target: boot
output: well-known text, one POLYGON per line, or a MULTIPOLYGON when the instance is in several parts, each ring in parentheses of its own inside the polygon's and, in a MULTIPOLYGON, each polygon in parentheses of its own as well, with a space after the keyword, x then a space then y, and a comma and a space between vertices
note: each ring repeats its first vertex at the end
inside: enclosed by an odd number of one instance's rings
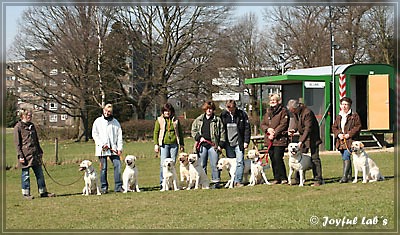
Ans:
POLYGON ((350 164, 348 174, 347 175, 347 179, 348 181, 352 181, 352 167, 351 158, 349 161, 349 166, 350 164))
POLYGON ((347 183, 348 181, 349 169, 350 171, 351 167, 350 160, 343 160, 343 176, 339 181, 339 183, 347 183))

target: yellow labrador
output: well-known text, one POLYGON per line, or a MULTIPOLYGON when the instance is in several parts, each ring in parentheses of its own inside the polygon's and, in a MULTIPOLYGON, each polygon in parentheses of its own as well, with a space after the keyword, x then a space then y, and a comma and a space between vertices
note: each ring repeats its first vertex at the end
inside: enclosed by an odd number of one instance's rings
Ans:
POLYGON ((199 163, 199 159, 197 154, 189 154, 188 158, 189 162, 189 176, 190 174, 189 184, 186 190, 190 190, 193 186, 195 190, 200 188, 204 189, 209 189, 209 180, 203 168, 199 163))
POLYGON ((291 178, 293 173, 295 172, 299 172, 300 178, 299 186, 304 186, 305 178, 305 172, 308 170, 312 169, 312 161, 310 156, 302 153, 301 152, 299 148, 298 143, 291 143, 288 145, 289 161, 289 167, 288 184, 291 185, 291 178))
POLYGON ((269 185, 271 184, 267 179, 266 175, 264 171, 264 168, 259 160, 260 160, 260 155, 258 151, 256 150, 249 150, 248 153, 248 157, 251 161, 251 172, 249 184, 248 186, 253 186, 257 184, 265 184, 269 185))
POLYGON ((353 161, 354 172, 355 176, 353 182, 353 183, 357 183, 357 180, 358 172, 361 171, 363 175, 363 179, 362 183, 372 182, 377 181, 384 180, 384 178, 381 174, 379 169, 375 162, 371 159, 365 151, 364 148, 364 144, 360 141, 353 141, 351 146, 353 161))
POLYGON ((125 161, 126 166, 122 176, 123 184, 123 189, 124 189, 123 193, 127 193, 129 191, 133 191, 140 192, 140 190, 138 184, 138 169, 136 165, 136 156, 131 155, 127 155, 124 161, 125 161))
POLYGON ((80 171, 85 171, 84 178, 84 183, 85 183, 84 187, 81 194, 87 196, 91 194, 97 193, 97 195, 101 195, 99 186, 98 177, 96 172, 90 160, 84 160, 80 163, 79 168, 80 171))
POLYGON ((180 178, 181 186, 187 187, 187 186, 189 182, 189 167, 188 154, 183 152, 184 153, 180 153, 179 155, 180 169, 179 167, 180 173, 180 178))
POLYGON ((177 183, 177 175, 175 167, 175 163, 173 159, 169 158, 166 158, 163 163, 163 178, 162 187, 161 191, 167 191, 171 189, 176 191, 179 190, 177 183))

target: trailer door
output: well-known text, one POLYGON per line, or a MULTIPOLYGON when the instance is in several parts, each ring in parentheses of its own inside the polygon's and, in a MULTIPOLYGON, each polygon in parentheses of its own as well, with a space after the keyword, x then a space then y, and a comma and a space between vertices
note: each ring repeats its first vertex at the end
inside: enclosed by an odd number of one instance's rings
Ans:
POLYGON ((384 74, 382 75, 368 75, 368 91, 367 95, 368 99, 368 130, 389 130, 389 74, 384 74))

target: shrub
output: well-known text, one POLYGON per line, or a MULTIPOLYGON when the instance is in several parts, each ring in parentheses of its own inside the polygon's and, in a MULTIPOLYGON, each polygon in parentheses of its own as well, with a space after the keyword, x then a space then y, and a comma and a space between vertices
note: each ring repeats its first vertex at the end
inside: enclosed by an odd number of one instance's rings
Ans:
POLYGON ((47 140, 51 140, 57 138, 60 140, 68 140, 72 139, 77 138, 78 132, 78 128, 76 127, 52 127, 40 125, 37 125, 36 128, 40 139, 42 140, 46 139, 47 140))

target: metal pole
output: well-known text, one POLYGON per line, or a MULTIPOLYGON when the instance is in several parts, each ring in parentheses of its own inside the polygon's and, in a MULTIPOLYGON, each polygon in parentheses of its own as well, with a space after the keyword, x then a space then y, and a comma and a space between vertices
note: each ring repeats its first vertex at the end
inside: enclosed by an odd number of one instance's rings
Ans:
POLYGON ((55 163, 58 164, 58 138, 55 138, 55 163))
MULTIPOLYGON (((331 70, 332 76, 332 122, 336 121, 335 120, 336 114, 336 103, 335 99, 336 95, 335 80, 335 70, 334 51, 334 38, 332 24, 332 9, 330 5, 329 7, 330 25, 331 47, 331 52, 332 72, 331 70)), ((332 136, 332 147, 335 140, 335 138, 336 137, 332 136)))

